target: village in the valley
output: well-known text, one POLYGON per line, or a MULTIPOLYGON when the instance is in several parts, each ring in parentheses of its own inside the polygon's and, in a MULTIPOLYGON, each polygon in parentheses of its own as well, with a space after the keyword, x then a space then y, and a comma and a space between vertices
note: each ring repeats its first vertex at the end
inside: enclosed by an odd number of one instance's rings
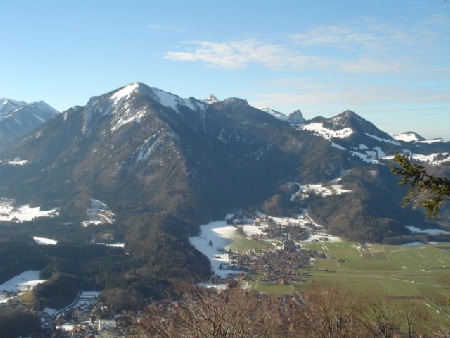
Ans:
MULTIPOLYGON (((231 286, 246 288, 257 283, 265 283, 287 285, 309 282, 311 263, 316 257, 325 258, 326 254, 302 248, 301 243, 307 241, 335 241, 340 239, 326 234, 323 227, 314 223, 305 212, 296 218, 282 218, 266 216, 256 211, 240 211, 226 217, 225 221, 217 221, 201 226, 201 235, 190 238, 191 243, 210 259, 213 274, 210 280, 202 285, 219 289, 231 286), (265 243, 264 249, 233 249, 233 244, 237 238, 243 238, 248 241, 265 243)), ((43 333, 33 335, 29 337, 119 337, 128 335, 138 328, 139 316, 131 316, 127 313, 105 316, 107 307, 98 300, 99 292, 82 292, 73 303, 61 310, 48 309, 37 313, 41 319, 43 333)), ((17 307, 27 307, 18 296, 31 287, 34 282, 25 282, 33 276, 24 276, 8 282, 0 286, 0 306, 7 303, 17 307), (12 284, 16 286, 7 288, 3 286, 12 284)), ((152 304, 158 307, 170 307, 173 302, 169 300, 161 300, 152 304)), ((34 272, 34 279, 38 279, 38 272, 34 272)))
POLYGON ((250 282, 259 282, 286 285, 291 285, 295 283, 309 282, 311 263, 316 257, 327 258, 324 253, 310 250, 302 247, 301 242, 318 241, 339 241, 338 237, 328 235, 323 227, 315 223, 305 212, 296 218, 283 218, 267 216, 255 211, 240 211, 228 216, 224 222, 212 222, 201 227, 201 236, 190 238, 192 244, 200 251, 210 258, 211 263, 214 274, 209 284, 204 284, 213 287, 219 287, 223 285, 241 283, 243 287, 247 287, 250 282), (259 249, 249 249, 233 250, 233 241, 240 236, 257 241, 262 241, 272 245, 259 249))

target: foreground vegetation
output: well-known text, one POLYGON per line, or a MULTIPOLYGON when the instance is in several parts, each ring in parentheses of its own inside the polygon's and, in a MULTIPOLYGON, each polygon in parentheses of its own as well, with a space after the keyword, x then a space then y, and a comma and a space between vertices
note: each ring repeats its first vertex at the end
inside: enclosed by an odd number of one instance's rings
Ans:
POLYGON ((421 336, 448 337, 450 330, 445 326, 429 322, 430 312, 409 299, 399 302, 391 297, 389 293, 372 291, 368 292, 351 291, 347 288, 337 288, 323 285, 319 287, 314 286, 311 292, 280 297, 234 288, 219 293, 209 289, 197 289, 185 290, 183 298, 169 306, 150 306, 141 321, 141 337, 305 337, 417 337, 421 336))

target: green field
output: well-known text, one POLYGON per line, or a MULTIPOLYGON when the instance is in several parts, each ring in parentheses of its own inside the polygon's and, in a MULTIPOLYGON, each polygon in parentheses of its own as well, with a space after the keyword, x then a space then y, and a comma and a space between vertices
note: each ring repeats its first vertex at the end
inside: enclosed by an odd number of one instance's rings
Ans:
MULTIPOLYGON (((450 243, 428 244, 420 246, 393 246, 373 244, 368 244, 362 247, 359 243, 346 241, 340 242, 313 242, 301 244, 305 248, 326 253, 328 258, 316 258, 308 271, 311 275, 310 282, 327 282, 339 287, 366 292, 373 290, 379 290, 396 297, 403 298, 412 297, 423 303, 441 320, 450 324, 450 308, 449 304, 450 290, 449 280, 450 274, 450 243)), ((293 290, 300 291, 308 291, 313 283, 299 283, 292 285, 281 285, 257 282, 251 283, 252 287, 264 292, 279 294, 287 293, 293 290)), ((242 252, 271 245, 260 241, 253 241, 237 234, 229 247, 242 252)))

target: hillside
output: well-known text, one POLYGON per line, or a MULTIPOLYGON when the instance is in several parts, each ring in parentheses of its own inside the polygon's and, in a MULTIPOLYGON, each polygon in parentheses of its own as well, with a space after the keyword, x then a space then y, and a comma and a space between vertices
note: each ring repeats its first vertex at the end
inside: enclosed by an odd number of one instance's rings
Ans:
MULTIPOLYGON (((252 107, 243 99, 210 100, 184 99, 174 94, 139 83, 134 83, 102 95, 92 97, 85 106, 76 106, 49 120, 38 129, 0 152, 0 197, 8 199, 1 210, 9 226, 21 216, 13 216, 22 204, 47 210, 58 208, 58 216, 50 220, 41 219, 0 228, 4 240, 29 241, 31 236, 52 238, 65 242, 125 242, 125 251, 131 254, 126 270, 137 278, 202 279, 208 274, 208 262, 189 244, 188 237, 198 233, 200 224, 217 219, 234 210, 255 207, 274 216, 295 216, 307 210, 313 219, 334 234, 356 241, 384 242, 412 234, 406 226, 427 227, 427 221, 421 211, 399 208, 404 193, 388 169, 394 151, 408 154, 414 160, 419 160, 434 173, 448 176, 450 146, 449 142, 405 142, 396 140, 353 112, 347 111, 329 119, 319 117, 305 122, 300 111, 293 112, 290 118, 252 107)), ((444 210, 439 222, 443 225, 448 224, 449 214, 444 210)))

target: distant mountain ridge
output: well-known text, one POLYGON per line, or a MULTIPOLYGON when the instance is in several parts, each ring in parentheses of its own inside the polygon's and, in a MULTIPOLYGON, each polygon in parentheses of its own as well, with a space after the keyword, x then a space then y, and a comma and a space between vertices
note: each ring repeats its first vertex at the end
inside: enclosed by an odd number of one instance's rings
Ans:
POLYGON ((43 101, 28 103, 4 98, 0 98, 0 143, 10 142, 15 140, 36 129, 48 120, 58 114, 60 113, 43 101))
POLYGON ((332 233, 356 240, 377 241, 410 233, 405 225, 427 224, 424 216, 418 211, 400 209, 399 205, 404 191, 399 188, 387 165, 395 150, 404 153, 447 175, 449 167, 450 142, 432 144, 403 142, 395 139, 352 111, 346 111, 332 118, 319 117, 305 121, 299 110, 282 119, 276 114, 250 106, 246 100, 238 98, 198 100, 192 97, 185 99, 171 93, 139 83, 133 83, 110 92, 91 98, 85 106, 76 106, 56 116, 0 154, 0 195, 20 199, 34 204, 60 207, 60 215, 68 221, 82 222, 93 198, 108 205, 127 235, 129 248, 140 248, 142 236, 157 229, 185 238, 198 230, 198 224, 219 218, 234 209, 255 206, 267 209, 278 215, 294 215, 307 210, 312 217, 329 228, 332 233), (294 198, 297 187, 312 184, 334 185, 337 181, 350 193, 337 196, 312 195, 294 198), (20 159, 24 165, 12 167, 7 160, 20 159))

